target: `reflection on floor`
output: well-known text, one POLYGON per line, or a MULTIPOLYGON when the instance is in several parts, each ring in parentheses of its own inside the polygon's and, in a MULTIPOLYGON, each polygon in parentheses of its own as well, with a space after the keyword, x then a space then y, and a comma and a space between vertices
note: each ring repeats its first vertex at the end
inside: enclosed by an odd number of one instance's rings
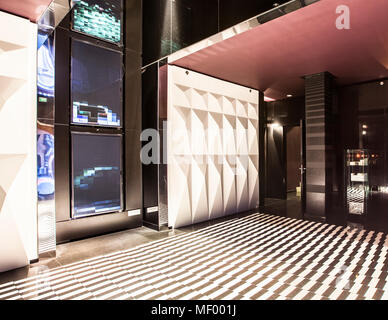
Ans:
POLYGON ((286 217, 297 219, 303 219, 301 204, 301 197, 297 196, 296 192, 287 193, 287 200, 281 199, 265 198, 265 207, 262 211, 266 213, 286 217))
POLYGON ((112 253, 123 250, 129 249, 153 241, 162 239, 183 233, 183 231, 177 230, 167 230, 159 232, 143 227, 110 234, 73 242, 58 245, 56 249, 56 255, 49 255, 45 258, 41 258, 39 262, 27 267, 2 273, 0 273, 0 285, 7 282, 35 276, 47 270, 95 257, 112 253))
POLYGON ((34 277, 0 285, 0 299, 217 299, 388 299, 388 261, 387 257, 388 239, 386 234, 348 228, 263 214, 253 214, 206 227, 200 230, 154 241, 128 250, 124 250, 45 271, 34 277))

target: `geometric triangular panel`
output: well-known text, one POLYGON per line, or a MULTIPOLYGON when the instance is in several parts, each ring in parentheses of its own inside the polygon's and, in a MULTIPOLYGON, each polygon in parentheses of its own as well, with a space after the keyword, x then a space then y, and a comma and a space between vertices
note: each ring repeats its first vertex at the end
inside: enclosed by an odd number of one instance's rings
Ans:
POLYGON ((236 115, 236 113, 234 99, 227 97, 224 96, 222 100, 223 100, 223 113, 229 115, 236 115))
POLYGON ((222 113, 222 96, 217 94, 208 93, 207 96, 207 103, 208 109, 211 113, 212 112, 222 113))
POLYGON ((223 191, 224 209, 225 215, 230 215, 236 213, 236 187, 235 164, 235 157, 228 156, 227 159, 225 156, 223 167, 223 191))
POLYGON ((1 87, 0 96, 0 111, 7 100, 25 83, 25 80, 21 79, 12 78, 3 76, 0 75, 0 89, 1 87))
POLYGON ((198 161, 194 159, 193 163, 191 167, 191 179, 192 201, 192 223, 197 223, 209 220, 208 200, 206 179, 207 177, 207 165, 199 162, 204 162, 202 160, 198 161))
POLYGON ((239 100, 235 100, 235 104, 236 114, 238 117, 247 117, 247 103, 243 102, 239 100))
POLYGON ((196 110, 191 110, 191 135, 192 139, 191 143, 192 147, 192 153, 196 155, 207 155, 207 134, 206 134, 208 118, 208 114, 206 111, 196 110))
POLYGON ((190 103, 191 101, 191 107, 194 109, 207 110, 207 92, 205 91, 200 90, 192 88, 191 91, 191 98, 190 103))
POLYGON ((2 207, 5 200, 6 194, 6 193, 2 187, 0 185, 0 215, 1 213, 2 207))
POLYGON ((213 113, 209 113, 208 120, 208 151, 210 155, 219 155, 223 154, 222 135, 222 116, 221 114, 213 113))
POLYGON ((7 193, 26 158, 26 154, 0 154, 0 185, 5 192, 7 193))
POLYGON ((14 214, 8 206, 6 211, 6 215, 0 215, 0 230, 1 238, 8 240, 0 242, 0 273, 5 271, 22 267, 29 263, 27 256, 20 233, 17 225, 13 217, 14 214))
POLYGON ((248 178, 249 200, 250 209, 251 208, 257 208, 259 205, 259 182, 258 161, 258 156, 249 156, 248 178))
POLYGON ((247 155, 248 153, 248 129, 247 131, 248 120, 245 118, 237 118, 236 121, 236 138, 237 154, 242 155, 247 155))
POLYGON ((249 206, 248 182, 248 169, 247 171, 248 163, 248 156, 241 156, 237 158, 236 171, 236 184, 237 204, 237 208, 238 212, 243 212, 248 210, 249 206))
POLYGON ((258 135, 257 128, 258 122, 255 120, 249 119, 248 122, 248 149, 249 154, 254 155, 258 155, 258 135))
POLYGON ((191 188, 191 170, 190 159, 186 157, 174 157, 173 164, 170 164, 169 183, 169 196, 168 200, 169 206, 169 224, 174 227, 178 227, 190 225, 192 222, 191 203, 192 199, 191 188))
POLYGON ((228 155, 236 155, 235 130, 236 128, 236 118, 231 116, 225 115, 223 115, 223 154, 228 155))
POLYGON ((209 213, 210 219, 215 219, 224 216, 223 200, 222 177, 222 171, 223 165, 218 163, 218 157, 209 157, 208 164, 208 193, 209 213))

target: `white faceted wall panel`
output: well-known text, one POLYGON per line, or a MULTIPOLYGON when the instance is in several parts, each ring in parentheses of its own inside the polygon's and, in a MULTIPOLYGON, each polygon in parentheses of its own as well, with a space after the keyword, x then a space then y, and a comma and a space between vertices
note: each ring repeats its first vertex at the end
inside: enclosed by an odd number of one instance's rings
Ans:
POLYGON ((259 196, 258 181, 258 91, 224 81, 174 66, 169 66, 168 77, 168 131, 167 135, 168 153, 168 186, 169 226, 178 227, 196 223, 257 208, 259 196))
POLYGON ((192 223, 191 202, 191 164, 190 166, 191 161, 186 158, 181 157, 171 160, 174 162, 169 164, 168 169, 168 179, 174 182, 169 185, 169 193, 168 197, 169 205, 168 212, 169 210, 169 223, 174 226, 180 226, 189 225, 192 223))
POLYGON ((37 234, 37 193, 36 186, 37 182, 36 147, 36 74, 37 26, 26 20, 0 11, 0 151, 0 272, 21 267, 27 265, 30 260, 38 259, 37 234))
POLYGON ((218 160, 218 156, 208 156, 208 176, 207 183, 208 193, 208 197, 209 219, 215 219, 224 216, 223 199, 223 186, 222 188, 223 180, 222 178, 223 174, 223 166, 218 160))

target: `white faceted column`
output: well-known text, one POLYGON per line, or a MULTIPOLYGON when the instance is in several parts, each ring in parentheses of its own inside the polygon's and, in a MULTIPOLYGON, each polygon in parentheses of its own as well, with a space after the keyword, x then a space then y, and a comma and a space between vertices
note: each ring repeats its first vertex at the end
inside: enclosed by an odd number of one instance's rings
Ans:
POLYGON ((38 258, 37 211, 37 169, 36 138, 37 109, 36 102, 36 61, 37 39, 37 26, 24 19, 0 11, 0 165, 0 272, 25 266, 31 261, 38 258))

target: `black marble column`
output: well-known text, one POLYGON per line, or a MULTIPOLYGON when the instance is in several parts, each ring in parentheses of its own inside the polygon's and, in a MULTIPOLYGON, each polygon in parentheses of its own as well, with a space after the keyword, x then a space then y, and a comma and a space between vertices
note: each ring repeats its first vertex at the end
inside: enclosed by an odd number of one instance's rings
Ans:
POLYGON ((310 75, 305 77, 305 106, 306 128, 306 208, 305 217, 312 220, 325 221, 328 213, 331 208, 333 187, 333 156, 334 151, 333 146, 332 113, 333 103, 333 76, 326 72, 310 75))

